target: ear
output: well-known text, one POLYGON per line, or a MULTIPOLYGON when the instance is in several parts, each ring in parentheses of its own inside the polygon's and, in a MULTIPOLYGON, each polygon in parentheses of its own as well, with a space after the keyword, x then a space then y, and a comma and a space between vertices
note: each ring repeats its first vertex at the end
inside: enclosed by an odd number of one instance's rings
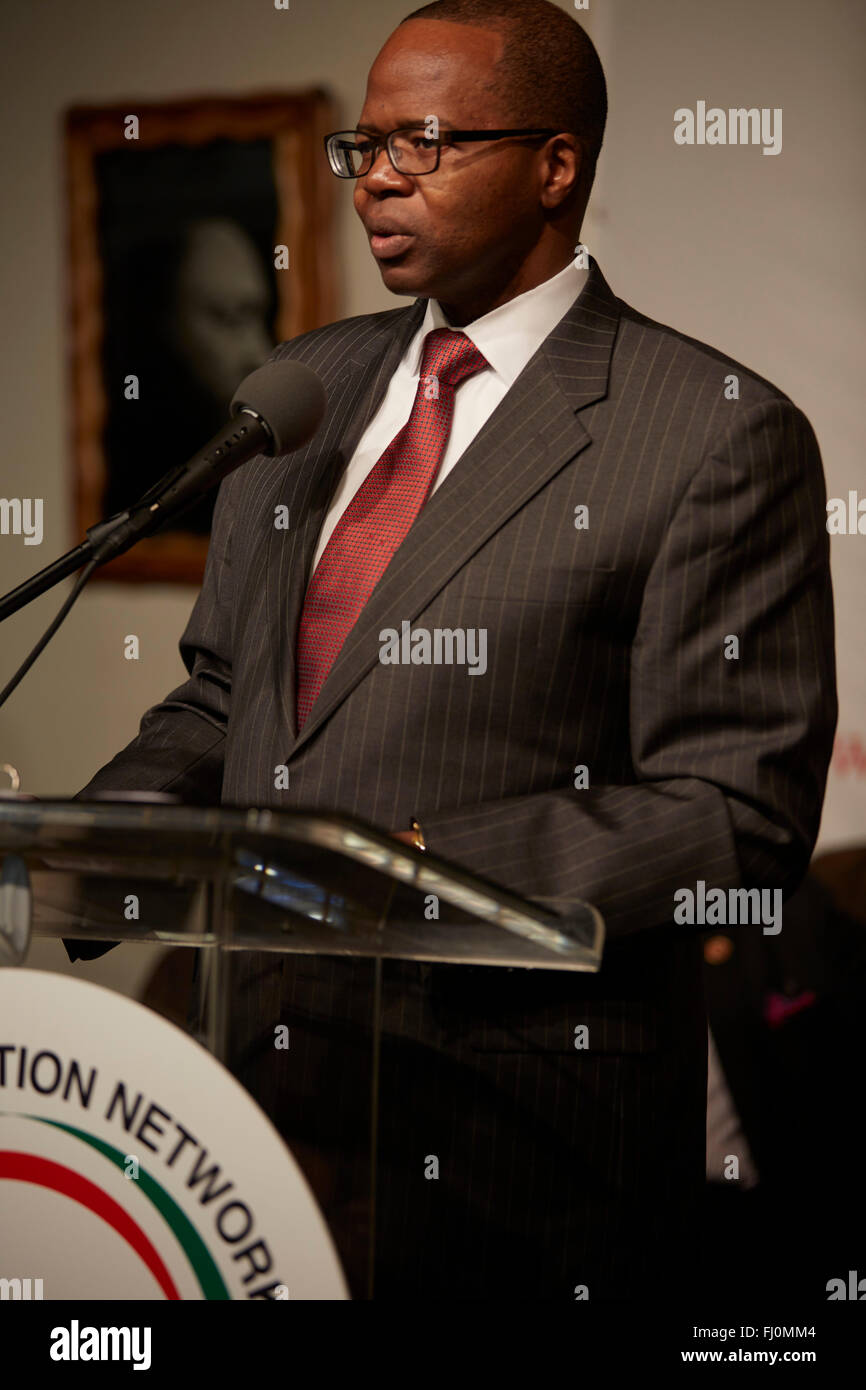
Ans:
POLYGON ((544 151, 544 171, 541 195, 542 206, 553 211, 573 197, 578 189, 582 178, 585 156, 581 143, 577 137, 568 133, 562 133, 550 139, 544 151))

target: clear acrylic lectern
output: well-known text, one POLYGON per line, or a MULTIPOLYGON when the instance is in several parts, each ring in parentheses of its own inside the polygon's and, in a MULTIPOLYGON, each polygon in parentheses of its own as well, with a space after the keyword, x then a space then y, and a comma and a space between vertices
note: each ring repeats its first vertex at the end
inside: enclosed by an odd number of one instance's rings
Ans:
MULTIPOLYGON (((149 799, 43 801, 8 794, 0 799, 0 963, 25 963, 32 937, 61 938, 73 956, 94 956, 98 943, 153 943, 176 948, 174 973, 185 982, 186 1028, 230 1069, 269 1115, 300 1163, 324 1213, 355 1298, 375 1296, 376 1207, 382 1052, 389 1022, 383 1015, 382 970, 408 962, 448 967, 466 981, 479 966, 554 971, 598 971, 605 932, 599 912, 587 903, 566 920, 349 817, 268 810, 190 807, 149 799), (303 1069, 276 1063, 273 1042, 275 1027, 295 1022, 294 1005, 303 1011, 308 1053, 303 1069), (336 982, 318 995, 304 984, 314 962, 352 962, 350 1000, 338 971, 322 978, 336 982)), ((423 1084, 423 1056, 419 1049, 419 1084, 423 1084)))

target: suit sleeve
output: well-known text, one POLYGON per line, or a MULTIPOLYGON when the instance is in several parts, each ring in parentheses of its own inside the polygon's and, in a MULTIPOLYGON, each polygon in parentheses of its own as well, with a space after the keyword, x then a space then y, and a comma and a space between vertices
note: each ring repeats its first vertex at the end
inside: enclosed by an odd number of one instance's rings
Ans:
POLYGON ((222 784, 225 742, 231 692, 232 660, 231 630, 232 582, 231 551, 234 488, 241 470, 223 482, 217 499, 203 585, 179 645, 190 678, 144 714, 137 737, 93 777, 77 796, 86 800, 91 793, 130 790, 171 792, 188 802, 219 803, 222 784))
POLYGON ((420 816, 430 849, 568 916, 578 899, 593 903, 604 916, 610 938, 673 921, 676 889, 755 887, 792 892, 804 876, 816 837, 837 715, 832 602, 824 477, 817 443, 806 417, 785 398, 775 398, 745 410, 699 465, 670 521, 646 581, 631 654, 630 733, 633 785, 594 785, 575 791, 571 779, 557 790, 420 816))

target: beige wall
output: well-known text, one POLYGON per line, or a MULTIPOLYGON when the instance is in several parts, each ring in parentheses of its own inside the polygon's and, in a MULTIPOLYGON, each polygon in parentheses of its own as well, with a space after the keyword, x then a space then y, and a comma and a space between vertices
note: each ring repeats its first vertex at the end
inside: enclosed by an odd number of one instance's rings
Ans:
MULTIPOLYGON (((0 592, 20 582, 80 539, 71 528, 65 370, 61 114, 70 104, 140 99, 326 85, 338 99, 341 120, 354 121, 362 103, 367 68, 384 35, 408 9, 400 0, 361 6, 342 0, 295 0, 289 12, 277 12, 268 0, 53 0, 33 5, 4 5, 0 22, 0 83, 5 111, 1 173, 8 193, 0 226, 0 270, 6 331, 0 372, 3 430, 0 496, 45 498, 45 535, 41 547, 25 547, 20 538, 0 537, 0 592)), ((25 789, 38 794, 74 792, 135 733, 140 713, 184 676, 176 645, 195 595, 189 588, 91 584, 25 682, 0 713, 0 759, 18 766, 25 789), (124 660, 121 643, 128 632, 140 636, 141 660, 124 660)), ((350 195, 342 189, 339 242, 344 313, 358 313, 391 304, 354 224, 350 195)), ((58 607, 66 590, 57 588, 0 629, 0 674, 11 673, 58 607)))
MULTIPOLYGON (((645 312, 717 347, 782 387, 809 416, 821 445, 830 496, 866 495, 862 398, 864 295, 862 154, 866 138, 863 72, 866 53, 866 9, 860 0, 829 0, 818 7, 806 0, 658 0, 616 0, 603 6, 590 1, 603 23, 598 42, 609 78, 611 117, 597 188, 599 228, 586 236, 617 293, 645 312), (673 140, 673 112, 702 100, 719 107, 783 108, 783 150, 778 156, 764 156, 758 147, 678 147, 673 140)), ((832 549, 837 618, 841 737, 866 742, 866 648, 862 616, 866 579, 866 535, 834 537, 832 549)), ((820 848, 866 839, 866 766, 858 777, 840 764, 830 771, 820 848)))
MULTIPOLYGON (((612 114, 595 200, 584 234, 616 292, 644 311, 723 349, 786 389, 813 420, 824 453, 831 495, 866 486, 862 461, 862 355, 857 334, 863 316, 862 195, 854 172, 862 166, 864 107, 861 82, 865 12, 859 0, 833 0, 818 7, 803 0, 656 0, 593 0, 581 17, 595 37, 609 76, 612 114), (783 107, 784 149, 775 159, 754 148, 681 148, 673 142, 673 111, 702 99, 719 106, 783 107)), ((0 591, 18 583, 79 539, 71 530, 65 392, 61 112, 71 103, 143 99, 323 84, 331 89, 348 124, 361 108, 366 68, 385 34, 412 5, 398 0, 292 0, 290 12, 276 12, 270 0, 40 0, 39 5, 5 5, 0 22, 0 83, 5 109, 1 154, 4 197, 0 247, 4 325, 1 495, 45 498, 45 537, 40 549, 0 536, 0 591)), ((176 644, 194 596, 188 589, 92 585, 0 717, 0 758, 18 765, 29 792, 71 794, 133 734, 141 712, 183 676, 176 644), (121 642, 128 632, 140 636, 141 661, 124 661, 121 642)), ((846 537, 834 543, 843 728, 866 727, 866 671, 861 614, 866 538, 846 537)), ((339 257, 343 312, 353 314, 399 304, 383 290, 351 208, 350 190, 339 189, 339 257)), ((825 818, 824 844, 862 838, 866 819, 866 779, 832 777, 825 818)), ((9 674, 55 611, 62 593, 58 588, 0 630, 0 676, 9 674)))

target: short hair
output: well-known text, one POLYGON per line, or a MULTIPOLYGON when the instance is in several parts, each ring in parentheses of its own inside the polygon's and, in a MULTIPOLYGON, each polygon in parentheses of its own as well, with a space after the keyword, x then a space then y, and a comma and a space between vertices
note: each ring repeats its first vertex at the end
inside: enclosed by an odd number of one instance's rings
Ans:
POLYGON ((607 94, 605 76, 597 51, 583 27, 571 16, 548 0, 434 0, 404 17, 402 24, 414 19, 429 19, 500 30, 505 38, 504 52, 497 66, 496 92, 503 97, 515 126, 552 128, 578 136, 588 166, 582 178, 588 193, 593 180, 607 120, 607 94))

